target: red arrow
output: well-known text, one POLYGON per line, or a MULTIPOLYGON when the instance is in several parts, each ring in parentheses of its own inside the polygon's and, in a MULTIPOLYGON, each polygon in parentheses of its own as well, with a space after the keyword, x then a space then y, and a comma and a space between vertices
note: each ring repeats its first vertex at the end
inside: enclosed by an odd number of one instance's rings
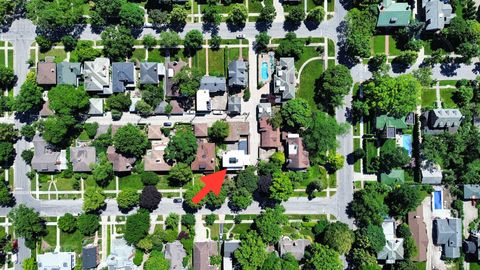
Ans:
POLYGON ((205 186, 192 198, 192 202, 196 204, 197 204, 211 191, 217 196, 219 196, 221 189, 223 183, 226 175, 226 170, 222 170, 202 177, 201 178, 200 180, 205 183, 205 186))

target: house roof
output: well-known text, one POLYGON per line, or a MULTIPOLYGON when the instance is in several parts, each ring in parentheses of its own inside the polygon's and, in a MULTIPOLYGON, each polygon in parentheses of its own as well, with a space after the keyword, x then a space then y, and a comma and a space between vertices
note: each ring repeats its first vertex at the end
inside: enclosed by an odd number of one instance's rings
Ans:
POLYGON ((37 67, 37 76, 36 78, 37 84, 42 85, 55 85, 57 82, 57 77, 56 72, 57 72, 56 68, 56 64, 53 62, 38 62, 37 67))
POLYGON ((412 11, 410 5, 407 3, 398 3, 392 0, 383 0, 378 7, 379 12, 377 24, 377 27, 393 27, 406 26, 409 24, 412 11))
POLYGON ((231 87, 246 87, 248 84, 248 74, 246 62, 242 60, 235 60, 231 62, 230 62, 228 66, 228 86, 231 87))
POLYGON ((182 108, 178 102, 179 101, 173 100, 171 100, 170 103, 171 107, 172 105, 172 110, 170 114, 173 115, 182 115, 184 112, 183 108, 182 108))
POLYGON ((392 185, 400 184, 404 183, 404 170, 400 169, 392 169, 390 173, 389 174, 383 173, 382 174, 381 172, 380 179, 383 184, 392 185))
POLYGON ((459 109, 435 109, 430 111, 429 121, 430 123, 430 127, 435 128, 445 128, 456 127, 460 126, 461 123, 463 119, 463 116, 459 109))
POLYGON ((249 122, 228 122, 229 128, 229 135, 225 138, 224 142, 235 142, 239 141, 241 136, 248 136, 249 134, 249 122))
POLYGON ((86 91, 101 91, 105 94, 110 94, 112 93, 110 85, 110 60, 107 58, 97 58, 93 61, 84 61, 84 86, 86 91))
POLYGON ((434 220, 434 230, 433 235, 435 245, 442 245, 443 252, 445 257, 450 258, 458 258, 460 255, 460 248, 462 243, 461 228, 461 220, 457 218, 447 218, 445 219, 438 219, 434 220))
POLYGON ((393 127, 397 129, 406 129, 407 125, 405 121, 405 118, 396 118, 385 115, 381 115, 381 116, 376 117, 376 129, 383 130, 386 128, 393 127))
POLYGON ((414 259, 417 261, 426 261, 427 257, 426 252, 427 254, 428 239, 426 225, 422 218, 424 218, 423 213, 423 205, 419 205, 415 211, 408 212, 408 224, 411 232, 416 244, 418 252, 417 256, 414 259))
POLYGON ((149 125, 147 135, 149 140, 155 140, 162 139, 164 136, 161 130, 162 126, 160 125, 149 125))
POLYGON ((112 91, 115 93, 123 92, 126 90, 126 86, 135 83, 134 72, 135 66, 134 68, 134 63, 130 62, 114 62, 112 65, 112 91))
POLYGON ((311 242, 307 239, 302 239, 292 240, 288 237, 283 236, 278 243, 280 253, 280 257, 287 253, 288 253, 292 254, 299 262, 303 257, 305 252, 305 248, 311 245, 311 242))
POLYGON ((282 96, 282 99, 286 100, 295 98, 296 90, 296 82, 295 71, 294 58, 290 57, 286 58, 280 58, 277 64, 273 82, 274 82, 274 93, 282 96))
POLYGON ((75 265, 76 260, 75 259, 75 252, 46 252, 48 253, 38 254, 36 259, 39 270, 72 270, 75 265))
POLYGON ((442 1, 436 0, 422 0, 422 7, 424 8, 425 14, 426 30, 439 30, 444 29, 445 25, 450 24, 451 19, 457 15, 453 13, 452 6, 449 4, 442 1))
POLYGON ((259 131, 261 138, 260 142, 260 147, 265 148, 278 148, 282 146, 281 141, 281 136, 279 128, 273 129, 272 125, 269 122, 270 117, 263 117, 259 119, 259 131))
POLYGON ((170 170, 172 166, 164 159, 164 150, 160 150, 152 149, 147 151, 146 155, 144 157, 144 170, 147 171, 163 172, 168 171, 170 170))
POLYGON ((250 160, 250 156, 243 150, 232 150, 225 152, 222 156, 222 167, 227 169, 228 170, 239 170, 243 169, 247 166, 251 165, 250 160))
POLYGON ((158 115, 159 114, 165 114, 166 110, 166 106, 169 104, 167 102, 162 100, 156 107, 154 111, 154 113, 158 115))
POLYGON ((89 109, 88 114, 91 115, 103 115, 104 111, 103 100, 102 98, 90 98, 89 101, 89 109))
POLYGON ((159 79, 159 75, 165 75, 165 67, 162 63, 148 62, 144 62, 140 63, 140 83, 143 84, 158 84, 160 80, 159 79), (159 74, 162 73, 164 74, 159 74))
POLYGON ((168 62, 167 65, 167 71, 166 92, 166 96, 169 97, 178 97, 180 94, 177 88, 173 86, 172 78, 184 67, 187 66, 187 63, 182 61, 174 61, 172 62, 168 62))
POLYGON ((210 257, 218 255, 218 251, 217 244, 218 243, 211 241, 207 242, 195 242, 194 244, 193 255, 193 268, 196 270, 209 270, 218 269, 218 267, 210 265, 210 257))
POLYGON ((480 185, 476 184, 464 184, 463 187, 463 197, 465 200, 474 199, 479 199, 480 197, 480 185))
POLYGON ((404 257, 404 250, 403 246, 404 238, 397 238, 395 234, 396 231, 395 220, 390 218, 384 220, 382 224, 382 228, 386 239, 386 243, 384 247, 377 255, 377 260, 384 260, 388 264, 393 264, 397 260, 402 260, 404 257))
POLYGON ((91 170, 90 166, 93 164, 96 164, 96 151, 95 147, 83 146, 85 147, 70 147, 70 160, 72 163, 74 172, 90 172, 91 170))
POLYGON ((287 168, 293 170, 301 170, 306 169, 309 165, 309 154, 304 148, 303 141, 301 137, 297 134, 288 134, 286 139, 288 147, 288 153, 287 168))
POLYGON ((232 257, 235 251, 240 245, 240 241, 238 240, 230 240, 228 241, 224 241, 223 244, 223 257, 232 257))
POLYGON ((209 143, 206 139, 202 139, 198 141, 198 143, 197 152, 194 160, 191 165, 191 169, 194 171, 212 171, 215 169, 216 163, 215 143, 209 143))
POLYGON ((34 151, 34 155, 31 162, 32 168, 40 172, 54 172, 60 170, 60 152, 53 146, 45 141, 41 136, 37 134, 33 137, 34 151))
POLYGON ((81 64, 79 63, 63 62, 57 64, 57 83, 60 84, 65 84, 72 85, 76 86, 78 83, 78 78, 81 74, 81 64))
POLYGON ((196 137, 207 137, 208 135, 208 127, 207 123, 198 123, 194 124, 194 133, 196 137))
POLYGON ((442 170, 439 165, 427 160, 423 160, 420 167, 422 179, 422 183, 427 184, 440 184, 442 180, 443 176, 442 175, 442 170))
POLYGON ((126 241, 121 238, 112 240, 111 251, 107 258, 106 263, 109 270, 133 270, 138 269, 133 262, 133 258, 136 250, 132 247, 127 245, 126 241))
POLYGON ((231 114, 241 114, 241 97, 239 96, 229 96, 228 99, 228 112, 231 114))
POLYGON ((183 269, 183 260, 185 256, 186 258, 186 252, 183 246, 180 241, 177 240, 172 243, 169 243, 165 244, 165 251, 164 249, 165 259, 166 259, 171 262, 170 263, 170 269, 173 270, 179 270, 183 269))
POLYGON ((203 90, 198 90, 196 93, 196 110, 200 112, 211 111, 211 101, 210 97, 209 90, 205 89, 203 90))
POLYGON ((89 245, 82 248, 82 265, 83 269, 96 269, 96 268, 98 264, 98 259, 97 254, 98 256, 97 250, 97 246, 93 245, 89 245))
POLYGON ((114 146, 109 146, 107 149, 107 156, 109 161, 112 162, 113 166, 113 170, 116 172, 129 172, 131 171, 136 160, 136 158, 132 157, 128 158, 117 152, 114 146))
POLYGON ((223 92, 226 91, 226 81, 225 77, 207 76, 203 76, 201 79, 199 89, 203 90, 207 90, 211 93, 223 92))
POLYGON ((271 103, 259 103, 257 106, 257 118, 259 119, 263 117, 269 117, 273 116, 272 112, 272 108, 271 103))

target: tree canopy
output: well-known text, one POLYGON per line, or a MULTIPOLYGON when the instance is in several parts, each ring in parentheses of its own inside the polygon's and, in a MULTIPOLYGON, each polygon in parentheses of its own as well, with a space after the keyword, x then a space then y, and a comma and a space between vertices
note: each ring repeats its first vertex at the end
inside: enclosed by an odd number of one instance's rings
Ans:
POLYGON ((137 213, 127 216, 125 228, 124 238, 128 244, 136 244, 147 235, 150 227, 150 216, 148 211, 143 210, 139 210, 137 213))
POLYGON ((219 142, 219 143, 223 142, 225 138, 229 135, 230 129, 229 131, 229 126, 227 122, 223 120, 218 120, 214 122, 212 126, 208 128, 208 135, 211 140, 215 142, 219 142))
POLYGON ((275 52, 281 57, 293 57, 297 59, 298 59, 303 52, 304 46, 303 42, 301 40, 297 38, 296 34, 293 32, 288 32, 285 36, 285 38, 280 41, 278 46, 275 52))
POLYGON ((306 100, 301 98, 296 98, 287 101, 282 105, 280 113, 282 118, 283 123, 285 128, 293 130, 298 130, 301 128, 306 128, 310 125, 312 113, 310 106, 306 100))
POLYGON ((183 162, 187 164, 191 164, 195 158, 197 147, 196 137, 190 129, 179 129, 171 139, 165 150, 165 158, 183 162))
POLYGON ((239 248, 235 250, 234 255, 235 259, 244 270, 255 270, 262 266, 267 256, 265 248, 265 244, 262 240, 260 236, 253 232, 250 232, 243 235, 239 248))
POLYGON ((158 192, 157 188, 154 186, 145 186, 142 191, 141 195, 140 196, 140 203, 139 201, 140 207, 141 207, 150 211, 152 211, 158 208, 158 204, 160 203, 162 197, 160 192, 158 192))
POLYGON ((46 229, 45 220, 41 218, 38 212, 31 208, 29 208, 22 204, 17 207, 12 209, 8 215, 9 220, 12 222, 13 228, 17 237, 22 237, 29 241, 38 241, 39 237, 44 236, 48 233, 46 229))
POLYGON ((180 72, 176 73, 172 80, 174 87, 177 87, 181 95, 189 98, 194 97, 196 93, 200 86, 201 74, 195 69, 191 69, 185 66, 180 72))
POLYGON ((348 94, 353 83, 353 80, 350 74, 350 70, 345 66, 340 64, 341 65, 335 65, 326 69, 322 74, 316 83, 316 97, 317 103, 322 104, 325 109, 330 110, 334 108, 343 104, 344 97, 348 94))
POLYGON ((13 105, 13 109, 18 112, 22 113, 32 111, 39 111, 43 102, 42 95, 42 88, 37 85, 34 72, 30 72, 27 76, 26 80, 22 85, 19 93, 15 98, 13 105))
POLYGON ((331 248, 341 254, 346 254, 350 250, 355 239, 354 234, 348 227, 348 225, 338 221, 328 224, 323 232, 322 240, 321 243, 331 248))
POLYGON ((332 249, 331 249, 318 243, 314 243, 308 247, 305 253, 305 263, 303 269, 310 270, 343 270, 343 264, 338 253, 332 249))
POLYGON ((116 27, 110 26, 105 29, 101 34, 102 43, 104 47, 102 53, 113 61, 124 61, 126 57, 130 56, 132 53, 135 39, 132 35, 130 30, 122 26, 116 27))
POLYGON ((139 157, 143 154, 148 146, 148 141, 147 137, 144 132, 142 132, 136 125, 128 124, 118 129, 113 138, 113 143, 117 151, 124 154, 139 157))
POLYGON ((245 5, 236 3, 237 4, 233 4, 231 8, 229 14, 228 12, 227 22, 232 24, 238 27, 240 27, 244 25, 247 19, 248 15, 248 11, 245 5))
POLYGON ((264 242, 272 244, 276 244, 279 240, 283 234, 282 227, 284 225, 288 222, 288 218, 284 214, 285 209, 281 206, 276 206, 273 208, 268 208, 255 218, 254 223, 254 227, 258 234, 264 242))
POLYGON ((48 91, 49 107, 51 109, 57 114, 64 115, 68 115, 75 116, 79 113, 84 111, 88 109, 89 103, 89 98, 86 92, 82 88, 78 88, 78 89, 71 85, 60 84, 54 87, 48 91))
POLYGON ((82 210, 86 212, 93 212, 98 210, 106 205, 105 200, 106 198, 104 194, 102 189, 101 189, 94 186, 92 187, 87 187, 84 194, 84 198, 83 203, 82 210))

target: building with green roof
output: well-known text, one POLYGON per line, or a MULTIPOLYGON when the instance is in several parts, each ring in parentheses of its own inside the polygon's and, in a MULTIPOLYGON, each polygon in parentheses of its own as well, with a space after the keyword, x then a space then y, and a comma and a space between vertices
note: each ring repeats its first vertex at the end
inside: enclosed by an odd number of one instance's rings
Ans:
POLYGON ((379 12, 377 24, 377 27, 400 27, 409 25, 410 19, 411 19, 412 9, 408 3, 398 3, 392 0, 383 0, 378 7, 379 12))
POLYGON ((383 173, 381 173, 380 178, 381 183, 388 185, 390 185, 403 184, 405 179, 404 174, 404 170, 400 169, 392 169, 390 173, 389 174, 383 173))
POLYGON ((64 84, 77 86, 78 84, 78 80, 82 73, 81 70, 81 64, 79 63, 62 62, 57 64, 57 84, 64 84))
POLYGON ((397 134, 397 130, 402 130, 407 128, 407 124, 405 120, 405 118, 396 118, 385 115, 381 115, 381 116, 376 117, 375 124, 376 129, 382 134, 379 135, 385 138, 395 138, 396 134, 397 134))

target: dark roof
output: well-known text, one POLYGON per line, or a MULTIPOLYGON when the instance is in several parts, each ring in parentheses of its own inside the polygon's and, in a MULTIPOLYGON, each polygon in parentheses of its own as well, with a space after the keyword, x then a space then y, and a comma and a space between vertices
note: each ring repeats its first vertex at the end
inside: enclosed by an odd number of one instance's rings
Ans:
POLYGON ((159 63, 149 62, 142 62, 140 65, 140 83, 143 84, 157 84, 159 83, 159 79, 158 68, 159 63))
POLYGON ((210 94, 211 93, 223 92, 226 91, 226 79, 223 77, 207 76, 203 76, 201 79, 200 84, 200 88, 198 89, 204 90, 208 90, 210 94))
POLYGON ((91 246, 87 246, 83 247, 82 252, 82 266, 84 270, 96 269, 97 265, 98 265, 97 260, 97 246, 89 245, 91 246))
POLYGON ((240 114, 241 112, 241 97, 237 96, 229 96, 228 99, 228 112, 231 114, 240 114))
POLYGON ((234 252, 240 245, 240 241, 236 240, 231 240, 233 241, 224 241, 223 250, 223 257, 232 257, 232 256, 234 252))
POLYGON ((62 62, 57 64, 57 82, 58 84, 62 84, 77 85, 78 79, 78 78, 81 74, 81 64, 79 63, 62 62))
POLYGON ((228 86, 231 87, 246 87, 248 82, 248 78, 247 67, 246 62, 242 60, 236 60, 231 62, 230 62, 228 66, 228 86))
POLYGON ((124 92, 126 89, 126 85, 135 83, 134 82, 134 64, 130 62, 114 62, 112 65, 112 88, 113 92, 124 92))
POLYGON ((36 80, 39 85, 55 85, 57 81, 56 70, 56 64, 52 62, 39 62, 37 65, 37 76, 36 80))

